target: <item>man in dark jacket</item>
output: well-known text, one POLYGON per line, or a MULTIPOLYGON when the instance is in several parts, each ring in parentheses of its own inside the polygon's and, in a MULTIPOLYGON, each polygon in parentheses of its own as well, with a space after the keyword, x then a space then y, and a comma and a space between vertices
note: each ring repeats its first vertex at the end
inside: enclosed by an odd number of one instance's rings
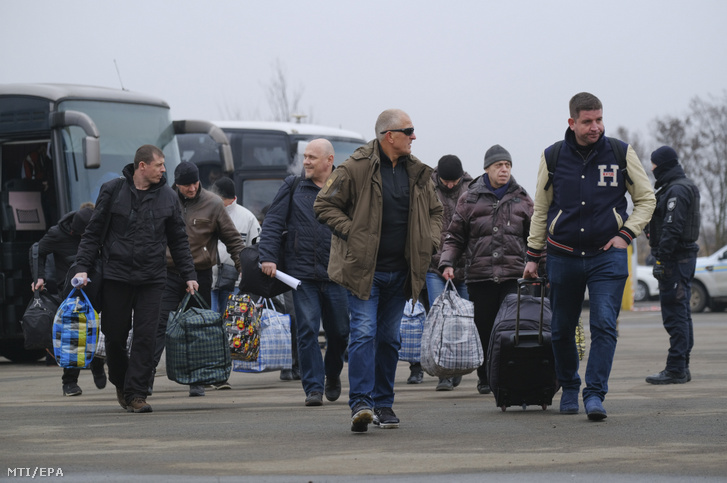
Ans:
MULTIPOLYGON (((439 265, 445 279, 456 277, 454 268, 463 257, 468 257, 465 272, 465 278, 470 299, 474 304, 474 319, 483 349, 486 353, 498 310, 506 295, 517 292, 517 281, 525 265, 526 240, 533 210, 533 201, 523 187, 511 176, 512 158, 509 152, 500 145, 494 145, 487 150, 484 157, 484 174, 469 184, 467 192, 460 197, 445 236, 439 265)), ((477 371, 478 377, 477 389, 480 394, 491 393, 486 367, 484 363, 477 371)))
POLYGON ((654 277, 659 281, 659 291, 663 324, 670 337, 670 344, 665 369, 657 374, 647 376, 646 382, 652 384, 679 384, 689 382, 691 378, 689 367, 690 354, 693 346, 693 328, 690 304, 692 280, 695 272, 696 258, 699 248, 696 242, 699 236, 700 222, 700 196, 698 188, 685 174, 674 149, 668 146, 662 146, 651 154, 652 170, 656 179, 656 208, 649 224, 649 243, 656 259, 653 270, 654 277))
POLYGON ((345 288, 329 280, 327 272, 331 240, 331 229, 315 219, 313 204, 319 191, 333 171, 334 149, 330 142, 324 139, 315 139, 310 142, 304 152, 305 179, 300 180, 291 196, 294 177, 290 177, 283 183, 264 220, 260 244, 260 257, 263 272, 273 277, 280 261, 278 257, 283 231, 287 229, 285 249, 285 272, 301 280, 301 286, 292 293, 296 315, 298 355, 306 406, 321 406, 324 392, 328 401, 337 401, 341 392, 341 381, 340 376, 344 362, 344 353, 348 344, 349 324, 347 294, 345 288), (321 354, 318 338, 321 321, 326 334, 327 346, 325 360, 321 354))
MULTIPOLYGON (((66 288, 65 283, 67 273, 75 259, 82 236, 94 210, 90 208, 84 208, 76 212, 70 212, 59 221, 58 225, 52 226, 38 243, 37 261, 38 265, 37 281, 33 284, 33 290, 42 290, 46 284, 46 279, 53 278, 57 283, 59 294, 63 294, 66 288), (55 266, 55 274, 46 274, 46 259, 49 255, 53 255, 55 266)), ((82 394, 82 390, 78 385, 78 379, 81 368, 64 368, 62 379, 63 392, 64 396, 77 396, 82 394)), ((104 357, 94 357, 90 364, 95 384, 100 390, 106 386, 107 379, 104 370, 104 357)))
POLYGON ((189 292, 193 293, 198 287, 184 224, 176 194, 166 183, 163 151, 154 146, 145 144, 137 150, 133 163, 123 168, 123 178, 107 182, 101 188, 94 213, 84 234, 77 255, 78 272, 75 277, 83 280, 84 287, 88 280, 87 272, 99 255, 103 261, 103 285, 101 291, 103 317, 102 330, 105 336, 109 379, 116 387, 117 399, 122 408, 135 413, 151 412, 153 408, 145 401, 152 372, 159 312, 166 277, 165 252, 168 247, 189 292), (133 311, 133 335, 131 351, 127 357, 127 338, 132 325, 133 311), (111 219, 105 241, 101 238, 107 216, 111 219), (111 200, 118 183, 122 183, 118 192, 111 200))
MULTIPOLYGON (((218 240, 224 243, 239 274, 240 268, 239 254, 245 246, 244 240, 227 213, 221 198, 200 186, 198 166, 190 162, 181 162, 175 170, 175 184, 173 188, 177 193, 177 201, 181 206, 189 245, 199 286, 199 293, 210 308, 211 304, 212 276, 212 267, 218 263, 218 240)), ((154 368, 158 365, 165 346, 167 320, 170 312, 175 310, 184 297, 186 276, 168 250, 167 253, 166 282, 160 310, 154 361, 154 368)), ((190 385, 189 396, 205 396, 204 385, 190 385)), ((229 383, 225 382, 214 386, 218 389, 230 389, 229 383)), ((153 386, 153 376, 148 387, 153 386)), ((190 301, 191 306, 197 305, 190 301)))

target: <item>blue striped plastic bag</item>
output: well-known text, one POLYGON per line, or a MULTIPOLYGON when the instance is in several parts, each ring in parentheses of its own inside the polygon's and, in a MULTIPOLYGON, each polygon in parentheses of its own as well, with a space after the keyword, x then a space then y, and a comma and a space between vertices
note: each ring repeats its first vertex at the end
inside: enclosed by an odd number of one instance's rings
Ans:
POLYGON ((420 362, 421 356, 421 343, 424 323, 426 316, 426 312, 424 307, 418 300, 414 306, 409 299, 406 303, 400 327, 401 347, 399 353, 399 360, 414 363, 420 362))
POLYGON ((99 316, 83 290, 74 288, 65 300, 61 303, 54 317, 53 329, 53 346, 55 358, 59 366, 65 368, 84 368, 88 367, 96 352, 99 334, 99 316))
POLYGON ((260 321, 260 350, 256 361, 233 360, 233 371, 240 372, 251 372, 255 373, 273 371, 292 368, 290 315, 277 312, 272 308, 267 299, 265 299, 265 304, 260 321))

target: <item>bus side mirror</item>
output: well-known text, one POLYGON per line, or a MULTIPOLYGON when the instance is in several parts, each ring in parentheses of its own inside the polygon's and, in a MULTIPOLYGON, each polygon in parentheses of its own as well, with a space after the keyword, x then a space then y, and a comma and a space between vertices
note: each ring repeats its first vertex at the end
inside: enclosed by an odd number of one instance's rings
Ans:
POLYGON ((100 143, 99 138, 95 138, 91 136, 86 136, 83 140, 84 164, 86 169, 96 169, 100 167, 100 143))
POLYGON ((83 129, 86 135, 83 140, 84 166, 89 169, 95 169, 100 167, 100 149, 99 132, 94 122, 87 114, 82 112, 70 110, 50 113, 50 129, 62 129, 68 126, 77 126, 83 129))

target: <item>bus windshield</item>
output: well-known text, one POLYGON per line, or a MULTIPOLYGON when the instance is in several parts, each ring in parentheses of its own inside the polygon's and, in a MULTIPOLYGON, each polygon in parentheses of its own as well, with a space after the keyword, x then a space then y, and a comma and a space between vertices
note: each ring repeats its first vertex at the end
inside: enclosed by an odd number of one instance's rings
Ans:
POLYGON ((60 103, 58 109, 62 111, 71 110, 84 112, 91 117, 99 131, 100 137, 101 165, 99 169, 85 169, 83 165, 82 140, 85 135, 81 128, 72 126, 63 130, 63 150, 67 180, 69 188, 70 206, 76 209, 85 201, 95 202, 102 184, 121 175, 123 167, 133 161, 136 150, 144 144, 152 144, 161 148, 165 155, 165 163, 169 178, 178 164, 180 157, 174 134, 170 112, 168 108, 147 105, 97 101, 77 100, 69 100, 60 103))

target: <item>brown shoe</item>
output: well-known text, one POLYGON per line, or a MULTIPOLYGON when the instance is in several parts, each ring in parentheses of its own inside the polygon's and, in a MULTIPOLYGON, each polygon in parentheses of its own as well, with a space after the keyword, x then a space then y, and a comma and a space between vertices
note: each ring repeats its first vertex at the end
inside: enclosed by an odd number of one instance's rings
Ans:
POLYGON ((134 397, 127 407, 127 412, 142 413, 152 412, 152 407, 148 404, 144 398, 140 397, 134 397))
POLYGON ((116 390, 117 400, 121 407, 126 410, 128 406, 126 402, 124 394, 123 389, 117 387, 116 390))

